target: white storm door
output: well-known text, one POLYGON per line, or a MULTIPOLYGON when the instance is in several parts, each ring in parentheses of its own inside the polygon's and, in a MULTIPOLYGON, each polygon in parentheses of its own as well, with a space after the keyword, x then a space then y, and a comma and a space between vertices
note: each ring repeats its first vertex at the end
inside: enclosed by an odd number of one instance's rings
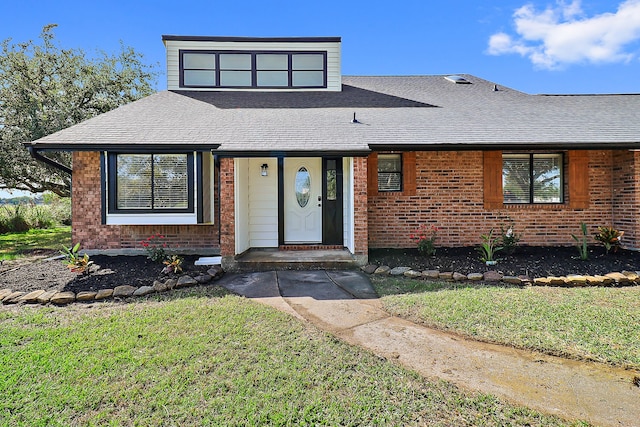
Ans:
POLYGON ((284 237, 285 243, 320 243, 322 239, 322 158, 284 158, 284 237))

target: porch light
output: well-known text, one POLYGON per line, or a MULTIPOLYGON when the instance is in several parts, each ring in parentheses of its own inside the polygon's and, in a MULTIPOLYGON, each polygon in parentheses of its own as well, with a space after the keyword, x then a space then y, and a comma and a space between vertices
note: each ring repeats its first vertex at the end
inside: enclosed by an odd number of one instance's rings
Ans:
POLYGON ((268 176, 268 164, 265 163, 261 165, 261 176, 265 177, 268 176))

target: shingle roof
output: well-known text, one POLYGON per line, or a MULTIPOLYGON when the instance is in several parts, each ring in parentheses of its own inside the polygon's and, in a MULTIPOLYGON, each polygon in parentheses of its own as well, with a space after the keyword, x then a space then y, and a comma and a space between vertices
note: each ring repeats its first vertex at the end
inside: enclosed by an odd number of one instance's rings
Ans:
POLYGON ((311 152, 329 151, 344 152, 367 152, 370 148, 401 149, 453 149, 554 147, 559 148, 640 148, 640 95, 602 95, 558 96, 530 95, 500 86, 494 91, 494 83, 469 75, 462 75, 473 84, 455 84, 439 76, 343 77, 343 92, 161 92, 33 142, 37 148, 58 148, 87 150, 137 146, 208 148, 219 147, 217 151, 226 153, 311 152), (350 122, 355 112, 359 123, 350 122))

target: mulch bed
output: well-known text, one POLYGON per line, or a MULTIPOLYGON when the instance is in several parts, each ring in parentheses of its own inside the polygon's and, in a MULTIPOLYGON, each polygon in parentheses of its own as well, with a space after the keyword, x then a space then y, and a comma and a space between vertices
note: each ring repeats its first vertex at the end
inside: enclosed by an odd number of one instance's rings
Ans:
MULTIPOLYGON (((590 248, 588 261, 583 261, 577 258, 578 253, 575 247, 536 247, 520 246, 513 255, 506 256, 498 254, 499 262, 495 267, 488 267, 479 259, 479 255, 473 247, 438 248, 435 257, 423 257, 414 249, 379 249, 370 251, 369 262, 375 265, 387 265, 391 267, 406 266, 416 270, 434 270, 456 272, 463 274, 483 273, 489 270, 496 270, 505 275, 534 277, 565 276, 569 274, 600 275, 617 271, 640 271, 640 252, 621 249, 616 253, 606 255, 601 247, 590 248)), ((151 261, 144 256, 109 256, 95 255, 90 258, 94 263, 90 275, 71 273, 60 260, 42 261, 27 260, 6 262, 0 267, 0 289, 5 288, 26 292, 39 289, 77 292, 81 291, 107 289, 122 285, 131 285, 137 287, 146 285, 151 286, 155 280, 161 278, 162 265, 151 261)), ((209 267, 192 265, 198 256, 186 256, 184 264, 185 272, 195 275, 199 272, 205 272, 209 267)))

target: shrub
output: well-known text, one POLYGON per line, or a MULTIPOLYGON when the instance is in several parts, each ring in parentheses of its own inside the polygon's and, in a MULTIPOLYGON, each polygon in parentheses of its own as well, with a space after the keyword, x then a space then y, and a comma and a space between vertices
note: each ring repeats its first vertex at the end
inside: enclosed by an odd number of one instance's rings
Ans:
POLYGON ((496 261, 495 254, 504 249, 499 244, 499 238, 493 236, 493 229, 491 229, 489 234, 481 235, 482 242, 481 242, 480 246, 476 248, 481 256, 481 260, 485 262, 491 262, 496 261))
POLYGON ((578 250, 580 259, 583 260, 588 260, 588 254, 587 237, 588 235, 587 230, 587 226, 583 221, 581 224, 582 238, 578 238, 575 234, 571 234, 572 238, 576 241, 576 246, 578 250))
POLYGON ((54 218, 51 208, 48 206, 41 205, 37 205, 32 203, 29 207, 27 215, 30 228, 45 229, 51 228, 56 225, 56 221, 54 218))
POLYGON ((3 206, 4 220, 5 226, 7 230, 6 232, 24 232, 29 230, 30 226, 25 216, 25 210, 24 205, 18 204, 20 205, 7 205, 3 206))
POLYGON ((594 233, 594 239, 602 243, 605 249, 607 255, 612 249, 615 253, 620 245, 620 241, 624 233, 625 232, 617 230, 612 227, 606 227, 602 226, 598 228, 598 233, 594 233))
POLYGON ((422 224, 418 229, 415 234, 410 235, 411 240, 414 240, 417 244, 417 248, 420 254, 426 256, 431 256, 435 255, 436 251, 435 243, 437 236, 438 228, 433 225, 427 226, 426 224, 422 224))
POLYGON ((150 235, 146 240, 141 241, 140 243, 147 253, 147 258, 153 261, 153 262, 162 263, 169 258, 167 252, 168 246, 165 242, 161 242, 160 239, 164 239, 164 235, 150 235))
POLYGON ((501 231, 500 241, 500 245, 505 253, 509 255, 513 254, 515 252, 517 245, 520 240, 521 236, 514 231, 514 223, 511 219, 509 223, 506 227, 503 223, 500 227, 501 231))

